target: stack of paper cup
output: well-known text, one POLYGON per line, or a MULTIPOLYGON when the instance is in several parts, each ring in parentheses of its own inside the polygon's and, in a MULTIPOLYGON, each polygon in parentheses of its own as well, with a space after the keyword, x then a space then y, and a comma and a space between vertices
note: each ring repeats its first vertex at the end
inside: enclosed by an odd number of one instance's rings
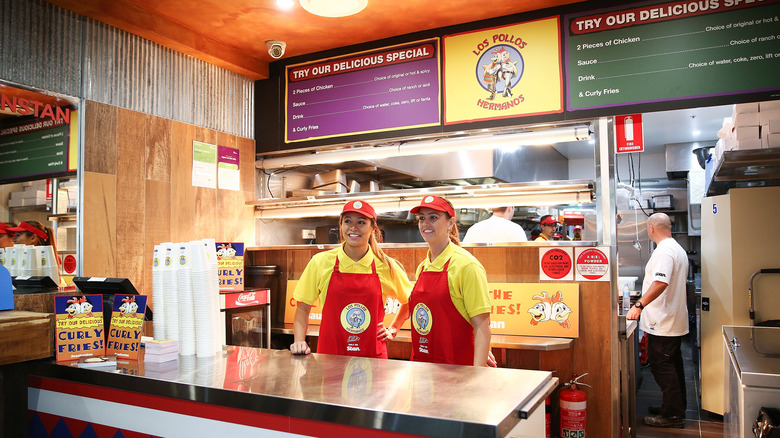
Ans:
POLYGON ((5 267, 8 269, 9 273, 12 277, 17 276, 17 250, 16 246, 6 248, 6 260, 5 267))
POLYGON ((167 332, 164 321, 165 319, 165 300, 163 296, 163 274, 162 274, 164 255, 165 251, 163 245, 159 244, 154 246, 152 273, 152 299, 154 315, 153 320, 153 333, 155 338, 160 339, 170 339, 167 332))
POLYGON ((22 249, 21 266, 21 270, 20 274, 25 277, 30 276, 34 276, 39 275, 36 250, 34 246, 30 245, 24 245, 24 248, 22 249))
POLYGON ((51 245, 36 246, 35 248, 37 256, 39 275, 51 277, 55 284, 60 285, 59 270, 54 249, 51 245))
POLYGON ((161 244, 164 256, 163 258, 162 279, 164 294, 164 320, 166 337, 175 340, 179 341, 179 306, 177 276, 176 264, 174 264, 174 260, 178 260, 178 252, 172 243, 168 242, 161 244))
POLYGON ((5 248, 0 248, 0 265, 5 267, 6 265, 5 252, 5 248))
POLYGON ((215 352, 214 343, 216 321, 214 320, 213 301, 210 296, 209 277, 206 250, 201 241, 189 241, 192 259, 191 270, 191 274, 194 312, 197 319, 197 328, 196 353, 198 357, 206 357, 213 356, 215 352))
POLYGON ((216 321, 214 341, 214 348, 215 352, 220 352, 226 339, 225 328, 226 327, 223 314, 220 310, 219 279, 218 276, 218 261, 216 251, 216 244, 215 239, 208 238, 202 240, 207 257, 209 280, 208 279, 209 292, 212 302, 212 310, 214 314, 214 320, 216 321))
MULTIPOLYGON (((186 242, 176 244, 178 257, 176 258, 177 264, 176 268, 179 309, 179 353, 184 356, 196 354, 195 331, 195 321, 196 315, 194 309, 194 298, 191 277, 191 246, 186 242)), ((200 318, 201 314, 196 316, 200 318)))

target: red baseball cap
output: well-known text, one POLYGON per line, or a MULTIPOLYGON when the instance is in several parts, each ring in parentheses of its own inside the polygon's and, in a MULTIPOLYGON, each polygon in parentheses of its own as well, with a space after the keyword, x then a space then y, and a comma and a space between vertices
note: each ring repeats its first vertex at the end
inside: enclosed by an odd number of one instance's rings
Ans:
POLYGON ((434 210, 448 213, 452 217, 456 216, 454 210, 443 198, 436 196, 430 195, 424 197, 419 205, 411 209, 411 214, 418 214, 421 208, 429 208, 434 210))
POLYGON ((7 225, 7 224, 0 222, 0 234, 8 234, 12 236, 16 233, 9 228, 12 228, 7 225))
POLYGON ((549 216, 541 221, 540 224, 543 225, 555 224, 559 223, 557 219, 553 216, 549 216))
POLYGON ((359 200, 355 200, 353 201, 349 201, 344 207, 341 214, 349 212, 354 212, 362 215, 375 221, 377 220, 377 216, 375 211, 373 207, 366 202, 359 200))
POLYGON ((574 226, 574 229, 577 230, 582 230, 583 228, 582 226, 578 225, 574 226))
POLYGON ((38 236, 43 239, 47 239, 48 235, 42 230, 26 222, 22 221, 18 227, 8 227, 7 230, 15 232, 23 231, 27 231, 37 235, 38 236))

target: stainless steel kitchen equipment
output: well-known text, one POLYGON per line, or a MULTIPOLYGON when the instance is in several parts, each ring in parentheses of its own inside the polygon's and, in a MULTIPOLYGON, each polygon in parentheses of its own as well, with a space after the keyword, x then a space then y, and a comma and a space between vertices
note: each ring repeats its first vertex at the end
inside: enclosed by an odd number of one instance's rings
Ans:
POLYGON ((753 437, 752 426, 762 407, 780 408, 780 328, 769 327, 723 326, 723 341, 725 345, 724 364, 729 370, 724 386, 726 403, 724 417, 724 436, 743 438, 753 437))

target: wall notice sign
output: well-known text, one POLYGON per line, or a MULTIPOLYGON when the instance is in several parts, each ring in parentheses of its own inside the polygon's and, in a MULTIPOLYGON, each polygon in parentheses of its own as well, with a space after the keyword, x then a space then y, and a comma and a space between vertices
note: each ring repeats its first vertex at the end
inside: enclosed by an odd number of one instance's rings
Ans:
POLYGON ((609 249, 606 247, 601 247, 597 248, 575 248, 576 272, 576 281, 610 281, 610 270, 609 249))
POLYGON ((213 145, 197 141, 193 141, 193 155, 192 178, 192 185, 196 187, 217 188, 217 145, 213 145))
POLYGON ((633 114, 631 115, 615 116, 616 153, 623 153, 642 152, 644 149, 643 139, 642 118, 642 114, 633 114))
POLYGON ((240 164, 239 149, 222 146, 218 146, 217 180, 219 189, 238 191, 240 190, 240 174, 239 170, 240 164))
POLYGON ((572 261, 572 248, 540 248, 540 280, 573 280, 572 261))

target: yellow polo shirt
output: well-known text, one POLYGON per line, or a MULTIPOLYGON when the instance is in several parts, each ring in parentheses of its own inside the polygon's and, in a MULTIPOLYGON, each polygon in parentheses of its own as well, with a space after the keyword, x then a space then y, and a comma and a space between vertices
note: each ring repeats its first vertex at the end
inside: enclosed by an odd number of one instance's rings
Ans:
POLYGON ((391 279, 389 267, 374 255, 370 248, 365 256, 357 262, 353 261, 344 251, 343 246, 323 252, 314 255, 307 265, 298 282, 293 294, 295 300, 312 305, 319 299, 319 307, 324 305, 330 280, 333 272, 336 259, 338 256, 340 272, 347 273, 368 274, 372 273, 371 265, 372 261, 376 261, 376 269, 381 283, 383 303, 388 296, 396 298, 402 304, 407 303, 412 286, 405 271, 397 262, 391 261, 396 269, 391 279))
POLYGON ((473 316, 491 312, 491 301, 488 292, 488 284, 485 269, 473 255, 461 247, 450 242, 443 252, 432 262, 430 262, 430 249, 424 260, 418 267, 416 272, 418 280, 422 271, 437 272, 442 272, 446 262, 450 260, 447 272, 448 283, 451 299, 459 313, 470 323, 473 316))

